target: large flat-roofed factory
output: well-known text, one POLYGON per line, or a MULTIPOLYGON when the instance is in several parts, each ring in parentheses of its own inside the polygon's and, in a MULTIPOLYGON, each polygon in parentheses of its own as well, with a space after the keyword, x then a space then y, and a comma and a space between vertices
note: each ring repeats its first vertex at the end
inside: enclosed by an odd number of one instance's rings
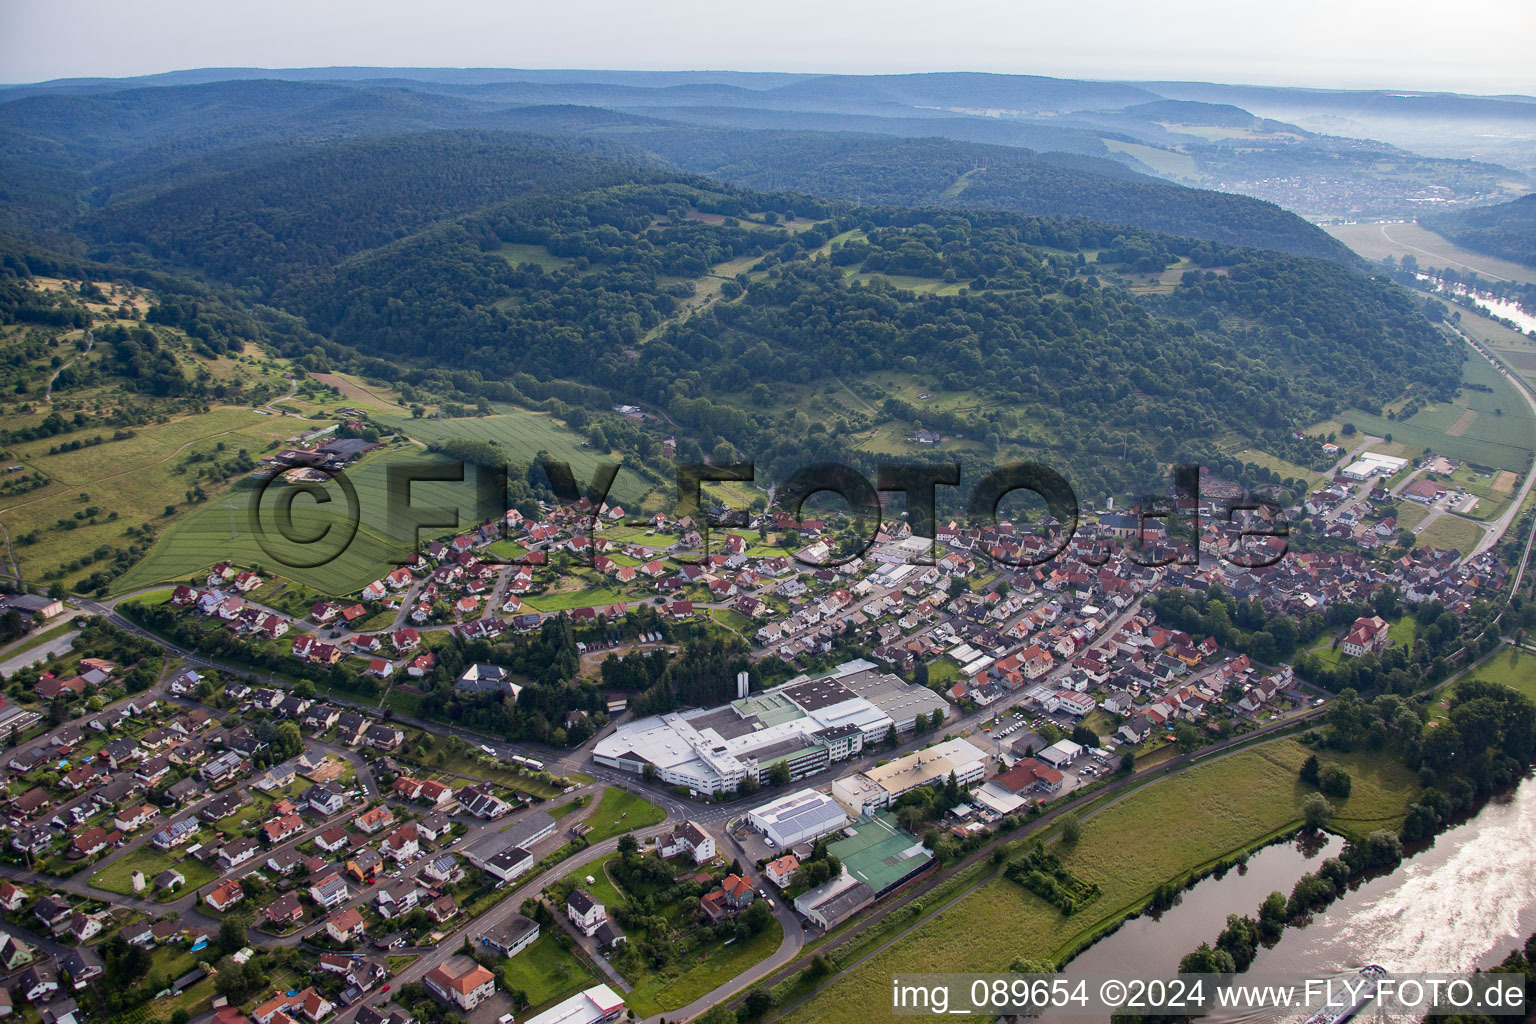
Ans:
POLYGON ((594 761, 639 774, 652 764, 659 779, 669 784, 685 786, 699 793, 730 792, 748 777, 761 782, 775 763, 787 762, 792 778, 801 778, 860 753, 866 745, 882 741, 889 732, 911 733, 918 715, 949 714, 948 700, 926 688, 914 686, 861 660, 843 664, 827 676, 799 679, 756 694, 747 694, 745 679, 738 679, 738 698, 718 708, 691 710, 644 718, 623 725, 595 746, 594 761))

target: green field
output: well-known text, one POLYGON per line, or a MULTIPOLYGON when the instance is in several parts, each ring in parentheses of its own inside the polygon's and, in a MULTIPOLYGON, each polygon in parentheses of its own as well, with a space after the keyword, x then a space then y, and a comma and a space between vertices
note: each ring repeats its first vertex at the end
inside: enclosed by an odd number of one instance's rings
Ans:
MULTIPOLYGON (((782 942, 782 929, 775 920, 772 926, 745 942, 703 949, 697 958, 677 958, 658 974, 648 970, 628 979, 637 983, 626 999, 639 1015, 649 1016, 685 1005, 715 989, 774 952, 782 942)), ((629 901, 606 872, 607 865, 621 856, 617 852, 573 871, 567 878, 588 892, 612 911, 612 907, 629 901), (591 884, 586 881, 587 875, 595 879, 591 884)), ((666 915, 672 908, 658 907, 656 913, 666 915)))
POLYGON ((214 869, 192 858, 178 859, 150 847, 142 847, 123 856, 91 876, 90 883, 93 887, 126 896, 133 895, 131 877, 134 870, 141 870, 151 887, 155 877, 166 869, 176 868, 186 879, 186 886, 179 891, 183 893, 214 881, 218 876, 214 869))
POLYGON ((646 976, 628 994, 627 1001, 638 1015, 649 1016, 685 1005, 707 994, 772 954, 782 942, 784 932, 775 918, 771 925, 745 942, 735 942, 721 948, 706 951, 697 959, 692 961, 680 972, 646 976))
MULTIPOLYGON (((23 571, 32 580, 101 546, 126 547, 135 542, 124 534, 128 527, 150 522, 159 530, 197 517, 222 500, 216 496, 187 512, 186 493, 193 483, 188 474, 175 472, 188 455, 211 452, 222 441, 230 458, 244 447, 254 458, 282 432, 275 417, 262 417, 249 408, 223 407, 138 429, 134 437, 69 452, 47 454, 58 438, 13 445, 13 454, 19 464, 46 472, 53 480, 46 487, 0 501, 0 517, 13 539, 35 532, 39 536, 35 544, 15 544, 23 571), (178 512, 168 518, 164 513, 167 505, 177 506, 178 512), (59 527, 60 519, 75 524, 70 530, 59 527), (78 518, 97 507, 100 514, 78 518)), ((101 566, 86 566, 66 574, 64 580, 71 583, 101 566)), ((204 483, 204 489, 217 493, 213 484, 204 483)))
POLYGON ((1367 259, 1380 260, 1389 255, 1399 258, 1411 254, 1421 267, 1470 269, 1484 276, 1536 284, 1536 270, 1466 249, 1436 233, 1412 223, 1361 223, 1355 224, 1325 226, 1324 230, 1367 259))
MULTIPOLYGON (((609 453, 601 453, 582 447, 583 439, 546 414, 533 412, 506 405, 497 405, 493 415, 448 419, 413 419, 381 415, 375 418, 382 426, 397 430, 428 444, 449 439, 488 441, 499 443, 513 461, 530 462, 540 450, 547 451, 551 457, 568 463, 583 491, 592 478, 596 465, 617 461, 618 457, 609 453)), ((618 473, 609 496, 609 502, 637 506, 652 485, 628 466, 618 473)))
MULTIPOLYGON (((1462 389, 1453 403, 1429 404, 1407 420, 1394 420, 1353 409, 1340 414, 1335 420, 1352 423, 1362 432, 1378 436, 1391 435, 1394 443, 1402 444, 1415 453, 1419 450, 1428 450, 1490 468, 1502 468, 1523 474, 1536 443, 1536 425, 1528 405, 1510 382, 1479 355, 1471 354, 1463 366, 1464 383, 1489 386, 1492 392, 1462 389)), ((1308 433, 1316 433, 1320 427, 1313 427, 1308 433)), ((1348 438, 1339 442, 1348 446, 1348 438)))
POLYGON ((1536 654, 1514 647, 1507 647, 1475 671, 1475 678, 1501 683, 1512 687, 1536 702, 1536 654))
MULTIPOLYGON (((390 472, 402 475, 455 468, 455 464, 410 445, 396 444, 366 457, 345 472, 356 493, 360 522, 350 544, 340 545, 350 530, 349 504, 344 488, 333 481, 322 486, 327 503, 300 492, 292 504, 294 543, 284 540, 274 507, 287 485, 275 484, 262 500, 263 520, 271 551, 261 546, 251 509, 260 493, 260 482, 246 480, 219 500, 209 502, 168 531, 142 561, 113 584, 113 592, 120 593, 190 576, 215 562, 228 560, 274 572, 297 584, 330 596, 352 593, 394 567, 412 549, 408 510, 394 508, 387 489, 390 472), (305 541, 316 536, 326 538, 313 545, 305 541)), ((580 439, 544 415, 518 411, 484 417, 448 420, 377 417, 381 425, 404 430, 426 442, 454 437, 501 442, 513 459, 530 459, 541 449, 569 463, 583 486, 590 479, 600 455, 580 448, 580 439)), ((476 509, 475 469, 465 472, 465 481, 421 481, 410 486, 410 504, 418 509, 456 508, 462 530, 491 515, 490 509, 476 509)), ((645 493, 647 483, 627 468, 616 479, 611 497, 621 502, 633 502, 645 493)), ((451 530, 427 528, 422 538, 445 535, 451 530)))
POLYGON ((650 597, 650 593, 630 593, 603 586, 585 586, 553 593, 523 595, 524 604, 531 609, 543 612, 551 612, 583 607, 600 607, 622 602, 632 604, 650 597))
POLYGON ((661 808, 638 795, 615 787, 606 788, 602 798, 594 809, 583 821, 594 828, 585 837, 589 844, 594 844, 626 832, 650 827, 659 824, 665 817, 665 812, 661 808))
POLYGON ((546 270, 556 269, 571 262, 569 258, 555 255, 542 245, 515 243, 504 243, 493 252, 517 266, 532 263, 546 270))
POLYGON ((584 963, 569 951, 561 947, 552 932, 546 929, 527 949, 501 964, 500 972, 505 990, 521 990, 529 1001, 529 1013, 534 1013, 546 1006, 594 984, 599 980, 584 963))
POLYGON ((1483 535, 1482 529, 1474 522, 1449 514, 1441 516, 1422 530, 1418 535, 1418 546, 1446 549, 1453 549, 1463 554, 1469 554, 1483 535))
MULTIPOLYGON (((1002 971, 1016 957, 1060 959, 1143 903, 1158 884, 1202 868, 1299 824, 1301 801, 1311 789, 1298 782, 1297 769, 1310 751, 1294 741, 1279 741, 1212 762, 1140 788, 1085 820, 1081 842, 1063 854, 1064 866, 1080 878, 1100 884, 1104 895, 1071 918, 1001 876, 989 881, 949 909, 933 915, 859 967, 833 978, 820 992, 781 1019, 794 1024, 867 1019, 869 1007, 887 1006, 892 973, 939 971, 1002 971)), ((1404 809, 1418 791, 1411 774, 1388 755, 1329 753, 1323 760, 1343 765, 1354 776, 1353 794, 1338 805, 1335 827, 1352 832, 1400 823, 1404 809)))

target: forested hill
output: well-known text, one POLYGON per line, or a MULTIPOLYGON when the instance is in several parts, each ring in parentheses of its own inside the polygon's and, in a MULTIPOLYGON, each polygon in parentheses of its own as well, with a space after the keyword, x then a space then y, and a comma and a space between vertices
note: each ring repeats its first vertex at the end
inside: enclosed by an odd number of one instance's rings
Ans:
POLYGON ((1536 268, 1536 192, 1509 203, 1454 211, 1423 218, 1424 226, 1470 249, 1536 268))
MULTIPOLYGON (((628 148, 601 134, 579 138, 458 131, 196 151, 167 182, 116 189, 71 223, 77 248, 136 273, 194 273, 224 300, 274 308, 271 344, 313 371, 344 367, 472 406, 479 399, 583 404, 601 411, 626 398, 652 402, 682 427, 683 452, 755 458, 767 479, 821 457, 869 465, 921 424, 956 438, 981 462, 1025 455, 1062 461, 1085 497, 1146 491, 1171 459, 1220 460, 1216 442, 1256 448, 1352 406, 1374 410, 1395 399, 1451 398, 1462 351, 1431 327, 1407 293, 1334 262, 1088 220, 907 204, 924 202, 919 161, 885 160, 866 137, 821 151, 829 181, 881 181, 880 204, 747 189, 613 155, 653 149, 670 130, 678 147, 691 131, 631 122, 628 148), (923 375, 964 400, 921 410, 884 390, 892 374, 923 375), (879 405, 806 413, 816 393, 840 382, 861 388, 879 405)), ((1004 187, 959 154, 943 202, 1004 187)), ((162 286, 163 317, 192 323, 209 301, 162 286)), ((1044 161, 1026 165, 1038 190, 1068 170, 1044 161)), ((909 144, 927 161, 943 148, 909 144)), ((544 109, 547 121, 583 116, 544 109)))
MULTIPOLYGON (((1191 189, 1138 173, 1117 162, 1098 134, 1037 123, 980 118, 860 115, 751 108, 739 103, 820 95, 700 84, 647 90, 634 87, 525 84, 429 92, 410 82, 231 81, 104 92, 23 94, 8 102, 0 91, 0 229, 69 233, 82 214, 154 188, 223 189, 229 207, 268 165, 274 179, 308 180, 304 160, 329 160, 334 147, 352 142, 454 131, 478 133, 531 132, 572 140, 640 164, 653 152, 680 169, 759 189, 801 191, 837 198, 916 205, 936 203, 1105 220, 1141 228, 1352 262, 1349 251, 1300 218, 1250 197, 1191 189), (629 111, 571 104, 571 99, 594 101, 625 88, 629 111), (1023 146, 1061 148, 1077 154, 1041 156, 1023 146), (776 129, 795 122, 840 130, 776 129), (555 101, 556 105, 507 105, 513 95, 519 103, 555 101), (218 173, 230 176, 222 187, 206 179, 218 173), (973 168, 986 168, 962 183, 958 177, 973 168), (727 94, 738 106, 717 105, 727 94), (666 100, 677 106, 641 107, 666 100), (842 130, 863 126, 865 135, 842 130)), ((450 155, 466 177, 466 187, 447 213, 466 213, 485 197, 484 184, 496 180, 497 169, 469 167, 469 152, 450 155)), ((403 176, 424 177, 413 162, 440 159, 442 142, 424 141, 418 155, 402 142, 391 143, 390 158, 403 176)), ((902 92, 947 84, 926 79, 863 82, 860 88, 902 92)), ((114 211, 88 225, 109 231, 114 211)), ((1032 83, 1029 91, 1056 96, 1047 83, 1032 83)), ((419 211, 407 210, 407 227, 421 223, 419 211)), ((495 162, 495 153, 484 147, 479 158, 495 162)), ((844 88, 823 80, 817 90, 844 88)))
POLYGON ((766 191, 787 190, 872 203, 1002 210, 1035 215, 1061 215, 1132 225, 1157 232, 1186 235, 1229 244, 1261 247, 1355 264, 1355 257, 1340 243, 1301 218, 1273 204, 1230 193, 1192 189, 1134 173, 1112 162, 1081 155, 1037 154, 1016 148, 931 138, 903 139, 851 133, 654 130, 634 134, 634 140, 688 170, 707 173, 735 184, 766 191))
POLYGON ((266 297, 297 279, 311 277, 360 252, 374 249, 473 210, 531 195, 546 200, 610 185, 668 180, 674 175, 598 156, 603 143, 504 133, 437 132, 418 135, 370 139, 329 146, 234 151, 218 163, 237 168, 179 177, 175 183, 141 188, 120 196, 82 219, 81 232, 118 259, 129 263, 152 259, 214 277, 266 297))
POLYGON ((883 422, 900 431, 917 422, 972 439, 985 457, 1073 452, 1073 480, 1098 496, 1147 487, 1170 458, 1214 458, 1214 438, 1279 436, 1353 405, 1374 409, 1404 394, 1450 397, 1462 353, 1429 325, 1407 293, 1329 262, 1085 222, 1004 213, 862 206, 677 179, 523 196, 280 282, 271 297, 335 344, 293 352, 316 370, 344 364, 411 383, 447 379, 464 393, 529 402, 555 396, 596 405, 637 397, 661 407, 708 451, 734 451, 757 461, 765 477, 821 457, 869 463, 868 432, 883 422), (871 416, 853 413, 813 421, 781 396, 841 376, 844 382, 883 372, 922 372, 974 397, 963 411, 918 410, 890 400, 871 416), (1171 294, 1137 295, 1126 284, 1173 267, 1171 294))

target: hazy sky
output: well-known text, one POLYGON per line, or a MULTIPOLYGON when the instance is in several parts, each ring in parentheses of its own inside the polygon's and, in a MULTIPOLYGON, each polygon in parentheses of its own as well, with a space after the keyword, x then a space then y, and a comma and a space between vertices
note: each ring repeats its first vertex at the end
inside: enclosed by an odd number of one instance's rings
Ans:
POLYGON ((64 77, 126 76, 197 67, 410 66, 751 70, 840 73, 967 70, 1107 79, 1180 79, 1246 83, 1536 94, 1536 4, 1529 0, 1278 0, 879 0, 872 2, 781 0, 760 5, 696 0, 371 0, 365 3, 315 0, 0 0, 0 82, 25 82, 64 77))

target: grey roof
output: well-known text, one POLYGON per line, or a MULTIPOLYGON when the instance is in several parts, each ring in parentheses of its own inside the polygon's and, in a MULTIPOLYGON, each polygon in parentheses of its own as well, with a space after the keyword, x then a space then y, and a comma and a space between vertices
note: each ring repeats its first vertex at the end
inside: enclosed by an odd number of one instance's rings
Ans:
POLYGON ((556 824, 555 819, 547 812, 535 810, 523 815, 517 822, 500 834, 510 846, 526 847, 537 841, 536 837, 553 830, 556 824))
POLYGON ((872 889, 861 880, 819 903, 814 908, 827 920, 834 925, 872 901, 875 895, 872 889))
POLYGON ((481 937, 504 949, 509 948, 540 927, 537 923, 521 914, 514 914, 509 920, 499 925, 489 926, 480 932, 481 937))

